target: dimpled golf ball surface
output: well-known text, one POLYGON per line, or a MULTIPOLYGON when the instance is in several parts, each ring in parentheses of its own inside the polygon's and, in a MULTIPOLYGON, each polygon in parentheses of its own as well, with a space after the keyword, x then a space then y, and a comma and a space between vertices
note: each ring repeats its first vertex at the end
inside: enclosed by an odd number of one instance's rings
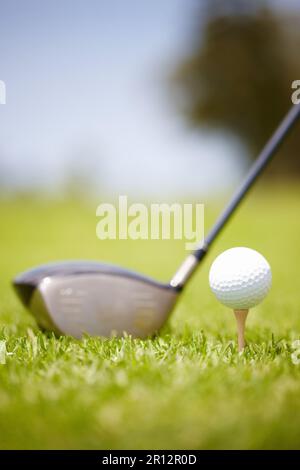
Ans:
POLYGON ((212 291, 220 302, 224 305, 233 309, 249 309, 259 304, 266 296, 271 286, 272 278, 270 265, 262 255, 253 249, 242 247, 236 247, 227 250, 218 256, 212 264, 209 275, 209 282, 212 291))

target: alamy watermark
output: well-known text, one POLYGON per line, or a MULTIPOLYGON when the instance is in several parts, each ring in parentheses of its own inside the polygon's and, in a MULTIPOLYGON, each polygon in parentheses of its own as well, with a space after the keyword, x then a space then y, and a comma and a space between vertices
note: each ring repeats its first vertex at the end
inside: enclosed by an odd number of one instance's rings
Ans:
POLYGON ((6 104, 6 85, 4 81, 2 80, 0 80, 0 104, 6 104))
POLYGON ((0 365, 2 365, 6 364, 6 357, 7 353, 6 346, 6 342, 4 340, 0 340, 0 365))
POLYGON ((291 359, 293 364, 295 365, 299 365, 300 363, 300 340, 294 340, 291 345, 293 350, 292 354, 291 355, 291 359))
POLYGON ((294 91, 291 96, 292 103, 295 105, 300 104, 300 80, 294 80, 292 83, 291 88, 296 91, 294 91))
POLYGON ((101 203, 96 210, 96 216, 100 219, 97 224, 96 231, 97 237, 101 240, 109 239, 114 240, 118 239, 146 240, 150 239, 155 240, 168 240, 172 239, 177 240, 185 240, 185 249, 191 250, 203 243, 204 237, 204 204, 181 203, 153 203, 148 206, 142 203, 135 203, 129 204, 127 196, 121 195, 118 199, 118 206, 110 203, 101 203))

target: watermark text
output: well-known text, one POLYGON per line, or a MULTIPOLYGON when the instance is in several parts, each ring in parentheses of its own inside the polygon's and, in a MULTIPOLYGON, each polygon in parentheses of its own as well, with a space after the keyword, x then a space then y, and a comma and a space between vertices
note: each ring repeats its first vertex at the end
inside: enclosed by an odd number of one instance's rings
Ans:
POLYGON ((6 104, 6 85, 4 81, 2 80, 0 80, 0 104, 6 104))
POLYGON ((185 240, 185 246, 187 250, 194 249, 196 245, 199 246, 204 239, 204 204, 181 203, 153 203, 148 206, 142 203, 135 203, 129 204, 127 196, 121 195, 118 200, 118 207, 110 203, 101 203, 96 210, 96 215, 99 219, 96 229, 96 235, 101 240, 109 239, 114 240, 119 239, 146 240, 150 239, 155 240, 168 240, 172 239, 177 240, 185 240))
POLYGON ((300 363, 300 340, 294 340, 292 344, 293 351, 291 355, 291 359, 293 364, 295 365, 299 365, 300 363))
POLYGON ((291 99, 293 104, 298 105, 296 104, 300 104, 300 80, 294 80, 291 86, 293 90, 295 90, 292 94, 291 99))

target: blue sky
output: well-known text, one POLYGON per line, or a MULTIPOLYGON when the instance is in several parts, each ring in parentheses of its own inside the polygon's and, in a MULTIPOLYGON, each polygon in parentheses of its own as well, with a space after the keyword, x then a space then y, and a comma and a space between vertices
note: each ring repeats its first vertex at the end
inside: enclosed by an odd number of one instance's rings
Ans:
POLYGON ((166 77, 188 45, 197 2, 193 0, 170 0, 143 2, 136 0, 53 0, 49 1, 26 0, 0 0, 0 79, 5 81, 7 89, 7 104, 0 106, 0 168, 9 186, 38 187, 57 189, 71 174, 92 174, 98 193, 167 196, 178 194, 196 195, 218 190, 223 190, 236 181, 242 170, 238 156, 243 151, 237 143, 226 139, 222 135, 189 130, 183 118, 177 114, 168 95, 166 77))

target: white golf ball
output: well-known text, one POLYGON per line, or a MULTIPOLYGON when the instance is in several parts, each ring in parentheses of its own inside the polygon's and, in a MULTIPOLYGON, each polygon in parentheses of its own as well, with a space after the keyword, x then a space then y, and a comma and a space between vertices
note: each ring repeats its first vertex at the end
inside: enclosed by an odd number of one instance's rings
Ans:
POLYGON ((266 296, 271 286, 272 278, 271 269, 269 264, 265 258, 259 253, 252 249, 244 247, 236 247, 227 250, 219 255, 212 264, 209 275, 209 283, 212 291, 220 302, 226 306, 235 309, 249 309, 259 304, 266 296))

